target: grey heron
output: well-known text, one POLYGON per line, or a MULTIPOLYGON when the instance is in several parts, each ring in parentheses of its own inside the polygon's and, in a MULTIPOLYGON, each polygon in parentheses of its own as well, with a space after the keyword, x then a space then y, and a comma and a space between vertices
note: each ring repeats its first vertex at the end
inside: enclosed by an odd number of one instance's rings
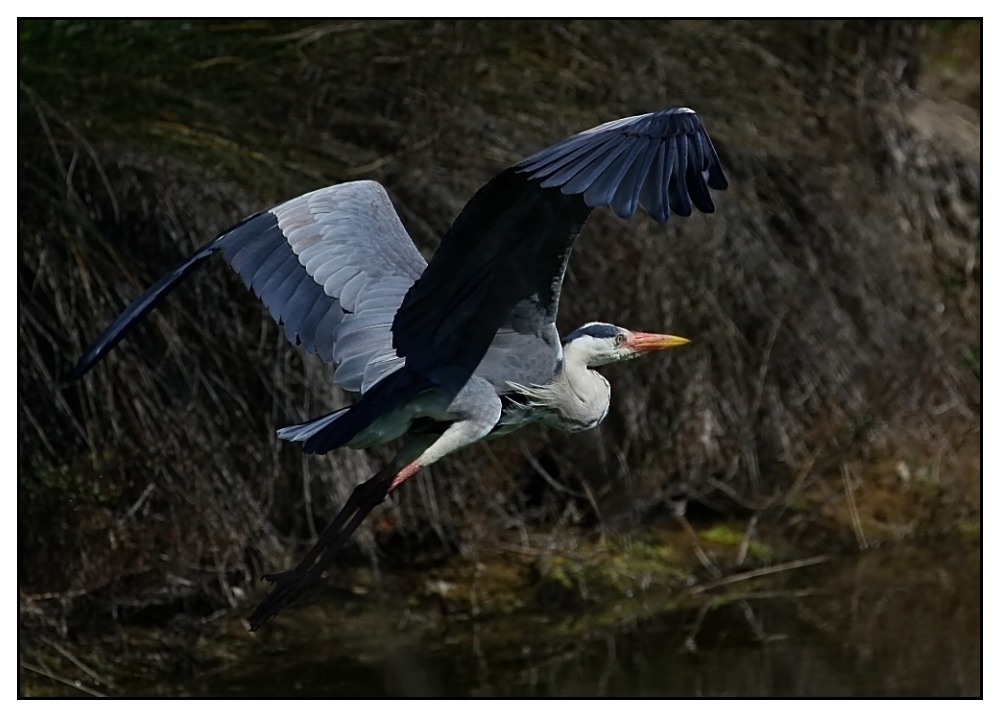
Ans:
POLYGON ((324 453, 342 447, 365 448, 404 438, 396 458, 355 491, 296 569, 264 577, 275 585, 249 618, 252 631, 273 616, 308 584, 319 579, 335 553, 376 505, 421 469, 470 444, 538 421, 572 432, 596 427, 608 413, 610 385, 594 368, 688 342, 680 337, 631 331, 606 323, 589 323, 560 339, 555 323, 564 271, 576 238, 593 208, 608 204, 619 217, 630 218, 641 205, 655 221, 715 210, 709 189, 722 190, 729 186, 702 120, 689 108, 675 108, 608 122, 565 139, 512 165, 484 185, 462 210, 427 263, 406 232, 383 186, 372 180, 355 181, 319 189, 252 216, 218 236, 139 296, 86 350, 74 370, 74 379, 85 375, 161 299, 212 254, 221 253, 282 326, 288 340, 334 365, 333 383, 361 396, 355 404, 277 432, 281 439, 303 443, 305 453, 324 453))

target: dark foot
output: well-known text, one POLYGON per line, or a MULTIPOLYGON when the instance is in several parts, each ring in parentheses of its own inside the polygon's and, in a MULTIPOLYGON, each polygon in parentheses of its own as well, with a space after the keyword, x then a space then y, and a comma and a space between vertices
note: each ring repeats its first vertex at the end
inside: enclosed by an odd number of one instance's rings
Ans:
POLYGON ((250 630, 255 631, 267 620, 277 615, 279 611, 295 598, 301 591, 319 579, 319 574, 312 571, 291 570, 285 572, 265 575, 262 579, 275 584, 271 591, 259 604, 249 618, 250 630))
POLYGON ((383 501, 387 496, 396 472, 392 463, 373 477, 356 488, 340 512, 326 529, 317 542, 296 568, 286 572, 266 575, 262 578, 274 584, 271 593, 261 601, 249 618, 250 630, 255 631, 265 622, 276 615, 304 589, 319 579, 335 555, 373 508, 383 501))

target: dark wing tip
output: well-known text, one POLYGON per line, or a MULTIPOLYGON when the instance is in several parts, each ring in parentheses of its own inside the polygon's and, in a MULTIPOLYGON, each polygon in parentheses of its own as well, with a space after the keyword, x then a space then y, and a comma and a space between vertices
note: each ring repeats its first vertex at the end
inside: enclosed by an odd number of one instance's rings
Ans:
POLYGON ((82 378, 114 348, 136 324, 144 318, 158 303, 167 294, 215 251, 219 246, 221 236, 204 246, 181 265, 165 275, 133 301, 90 345, 84 352, 70 375, 70 380, 74 382, 82 378))
POLYGON ((587 206, 594 208, 606 204, 620 217, 629 218, 640 205, 657 221, 667 221, 671 210, 683 216, 690 215, 692 205, 707 214, 715 210, 708 188, 724 191, 728 186, 718 155, 699 116, 689 108, 673 108, 609 122, 565 139, 522 160, 514 166, 515 171, 528 174, 531 180, 539 181, 543 187, 558 187, 565 194, 582 194, 587 206))
POLYGON ((244 247, 254 234, 243 234, 243 228, 251 225, 270 215, 266 212, 260 212, 249 217, 203 246, 183 263, 163 276, 133 301, 86 349, 69 376, 69 382, 77 382, 92 369, 169 293, 217 250, 226 249, 227 261, 235 251, 244 247))
POLYGON ((69 375, 68 382, 73 383, 77 382, 83 378, 103 357, 109 349, 105 347, 92 346, 83 354, 69 375))

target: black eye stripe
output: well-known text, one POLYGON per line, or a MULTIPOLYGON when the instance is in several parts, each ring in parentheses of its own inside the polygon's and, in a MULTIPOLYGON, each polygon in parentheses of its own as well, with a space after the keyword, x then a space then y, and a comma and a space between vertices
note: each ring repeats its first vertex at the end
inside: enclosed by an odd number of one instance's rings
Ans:
POLYGON ((595 338, 606 339, 620 335, 621 331, 618 327, 608 324, 596 323, 581 327, 562 338, 562 343, 565 344, 578 338, 585 335, 595 338))

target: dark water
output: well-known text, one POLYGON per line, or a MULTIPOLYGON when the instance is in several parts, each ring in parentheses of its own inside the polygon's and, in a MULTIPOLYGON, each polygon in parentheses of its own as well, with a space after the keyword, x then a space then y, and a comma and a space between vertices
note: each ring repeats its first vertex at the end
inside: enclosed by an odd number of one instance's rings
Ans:
POLYGON ((537 614, 475 620, 460 616, 417 617, 404 610, 362 610, 346 617, 337 606, 323 606, 324 617, 307 619, 303 610, 298 621, 266 636, 250 639, 224 665, 179 676, 165 692, 195 695, 293 695, 327 697, 400 696, 654 696, 689 695, 775 696, 936 695, 973 696, 981 694, 981 547, 977 544, 944 551, 911 548, 875 551, 763 580, 748 581, 717 600, 664 612, 641 600, 595 612, 537 614))

